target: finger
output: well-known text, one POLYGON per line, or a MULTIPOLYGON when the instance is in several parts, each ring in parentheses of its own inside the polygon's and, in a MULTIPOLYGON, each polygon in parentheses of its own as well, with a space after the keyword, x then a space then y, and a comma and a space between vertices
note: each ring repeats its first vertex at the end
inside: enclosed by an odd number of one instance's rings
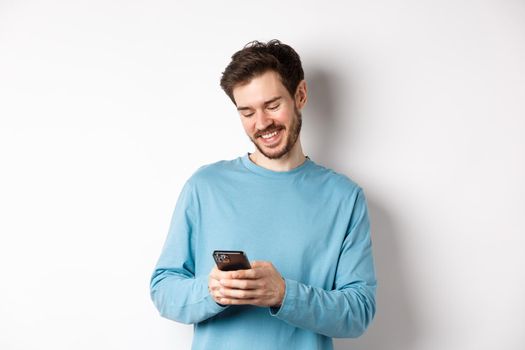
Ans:
POLYGON ((223 287, 218 287, 209 291, 213 298, 217 301, 224 296, 222 293, 221 288, 223 287))
POLYGON ((220 288, 219 292, 223 297, 237 299, 252 299, 257 297, 259 293, 255 290, 234 289, 221 287, 223 288, 220 288))
POLYGON ((253 269, 242 270, 232 271, 230 277, 232 279, 256 279, 261 277, 261 273, 260 269, 256 268, 251 268, 253 269))
POLYGON ((267 261, 252 261, 251 264, 252 268, 263 267, 267 267, 272 264, 271 263, 267 261))
POLYGON ((239 289, 248 290, 255 289, 259 288, 259 284, 256 280, 244 279, 221 279, 219 285, 230 288, 235 289, 239 289))
POLYGON ((210 278, 211 277, 217 280, 223 279, 227 279, 232 278, 231 275, 232 275, 232 271, 222 271, 215 267, 210 274, 210 278))
POLYGON ((238 299, 234 298, 222 297, 217 300, 220 304, 227 305, 258 305, 261 303, 256 299, 238 299))
POLYGON ((208 285, 209 289, 215 290, 220 288, 221 286, 221 285, 218 280, 212 279, 210 279, 208 285))
POLYGON ((214 279, 219 280, 220 278, 220 270, 215 266, 210 272, 209 277, 214 279))

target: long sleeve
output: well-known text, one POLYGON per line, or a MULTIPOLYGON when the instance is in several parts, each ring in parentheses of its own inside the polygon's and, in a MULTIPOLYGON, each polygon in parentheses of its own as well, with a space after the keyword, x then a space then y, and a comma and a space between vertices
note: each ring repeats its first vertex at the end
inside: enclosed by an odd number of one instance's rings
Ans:
POLYGON ((326 290, 289 279, 285 278, 286 290, 283 302, 279 309, 269 309, 272 315, 294 326, 310 330, 331 337, 356 337, 362 334, 374 317, 375 311, 375 297, 376 283, 371 246, 370 227, 367 211, 366 199, 361 189, 359 188, 349 222, 349 226, 340 253, 333 290, 326 290))
POLYGON ((187 182, 183 188, 177 202, 172 218, 169 231, 162 252, 150 281, 150 292, 152 300, 162 316, 169 319, 188 324, 201 322, 217 314, 225 309, 216 303, 209 294, 207 276, 195 277, 195 248, 194 243, 196 232, 197 201, 194 190, 190 182, 187 182))

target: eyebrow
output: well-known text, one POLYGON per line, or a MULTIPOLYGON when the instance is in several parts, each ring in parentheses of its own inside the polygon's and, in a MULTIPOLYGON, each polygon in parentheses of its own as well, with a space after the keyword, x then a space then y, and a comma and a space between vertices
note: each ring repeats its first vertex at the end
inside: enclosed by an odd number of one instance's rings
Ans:
MULTIPOLYGON (((263 104, 266 106, 282 98, 282 96, 276 96, 278 97, 274 97, 269 100, 265 101, 263 104)), ((241 106, 237 107, 238 112, 239 111, 253 109, 250 107, 241 106)))

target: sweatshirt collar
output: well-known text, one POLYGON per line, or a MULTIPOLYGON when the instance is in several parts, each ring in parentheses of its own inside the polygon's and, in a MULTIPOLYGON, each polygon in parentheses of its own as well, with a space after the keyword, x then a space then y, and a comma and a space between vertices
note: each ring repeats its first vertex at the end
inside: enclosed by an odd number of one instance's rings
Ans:
POLYGON ((249 157, 250 153, 248 151, 241 159, 243 165, 251 171, 260 175, 277 178, 287 178, 304 171, 311 166, 312 162, 308 156, 305 157, 305 161, 300 165, 288 171, 276 171, 265 168, 254 163, 249 157))

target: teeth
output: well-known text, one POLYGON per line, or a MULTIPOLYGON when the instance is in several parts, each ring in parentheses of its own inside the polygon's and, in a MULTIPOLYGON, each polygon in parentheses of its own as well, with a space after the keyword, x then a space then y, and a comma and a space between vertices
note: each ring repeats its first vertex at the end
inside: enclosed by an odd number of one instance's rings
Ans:
POLYGON ((275 131, 269 134, 263 135, 261 136, 265 139, 266 139, 270 138, 276 135, 277 133, 277 131, 275 131))

